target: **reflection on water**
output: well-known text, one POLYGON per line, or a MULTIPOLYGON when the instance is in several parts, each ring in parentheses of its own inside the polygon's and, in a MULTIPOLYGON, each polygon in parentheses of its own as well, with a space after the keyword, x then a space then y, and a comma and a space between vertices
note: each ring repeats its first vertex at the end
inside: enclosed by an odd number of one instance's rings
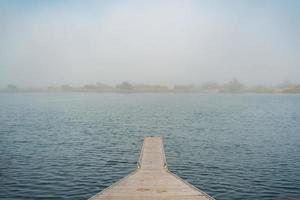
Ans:
POLYGON ((134 170, 144 135, 163 135, 169 169, 217 199, 300 199, 300 95, 256 95, 252 94, 242 95, 214 94, 90 94, 71 93, 67 94, 0 94, 0 199, 85 199, 93 195, 134 170))

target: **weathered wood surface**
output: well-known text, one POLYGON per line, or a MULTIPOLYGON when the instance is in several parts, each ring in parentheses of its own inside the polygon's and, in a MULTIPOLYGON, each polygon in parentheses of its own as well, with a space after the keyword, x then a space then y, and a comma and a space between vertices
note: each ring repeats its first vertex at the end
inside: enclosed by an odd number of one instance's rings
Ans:
POLYGON ((145 137, 137 169, 126 177, 101 192, 90 198, 92 200, 205 200, 210 199, 214 199, 208 195, 170 172, 167 168, 163 145, 162 138, 160 137, 145 137))

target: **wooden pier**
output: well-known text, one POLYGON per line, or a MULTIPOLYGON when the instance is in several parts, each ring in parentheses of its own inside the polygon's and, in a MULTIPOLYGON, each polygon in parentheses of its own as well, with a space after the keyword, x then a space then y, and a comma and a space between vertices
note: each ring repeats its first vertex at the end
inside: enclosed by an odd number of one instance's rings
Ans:
POLYGON ((92 200, 209 200, 213 200, 213 198, 180 178, 168 170, 166 162, 163 144, 161 137, 145 137, 139 160, 137 169, 132 173, 89 199, 92 200))

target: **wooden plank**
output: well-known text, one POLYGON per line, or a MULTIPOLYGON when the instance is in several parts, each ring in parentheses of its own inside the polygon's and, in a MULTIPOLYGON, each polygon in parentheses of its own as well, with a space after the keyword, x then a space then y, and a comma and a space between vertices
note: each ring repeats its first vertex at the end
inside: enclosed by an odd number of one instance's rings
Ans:
POLYGON ((145 137, 141 152, 141 154, 139 162, 141 170, 163 170, 165 167, 166 161, 163 147, 162 138, 160 137, 145 137))
POLYGON ((167 168, 162 138, 160 137, 145 137, 138 164, 136 171, 89 199, 94 200, 136 200, 138 199, 147 200, 207 200, 212 198, 202 191, 196 188, 170 172, 167 168))

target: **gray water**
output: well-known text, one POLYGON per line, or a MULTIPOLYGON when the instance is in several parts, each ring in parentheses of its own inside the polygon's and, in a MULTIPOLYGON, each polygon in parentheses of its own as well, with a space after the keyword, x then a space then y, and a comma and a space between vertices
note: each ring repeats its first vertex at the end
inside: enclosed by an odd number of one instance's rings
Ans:
POLYGON ((300 199, 300 95, 231 94, 125 94, 61 93, 55 94, 37 93, 35 94, 0 94, 0 199, 87 199, 135 169, 143 137, 150 135, 160 135, 164 137, 166 156, 170 170, 219 200, 224 199, 300 199))

